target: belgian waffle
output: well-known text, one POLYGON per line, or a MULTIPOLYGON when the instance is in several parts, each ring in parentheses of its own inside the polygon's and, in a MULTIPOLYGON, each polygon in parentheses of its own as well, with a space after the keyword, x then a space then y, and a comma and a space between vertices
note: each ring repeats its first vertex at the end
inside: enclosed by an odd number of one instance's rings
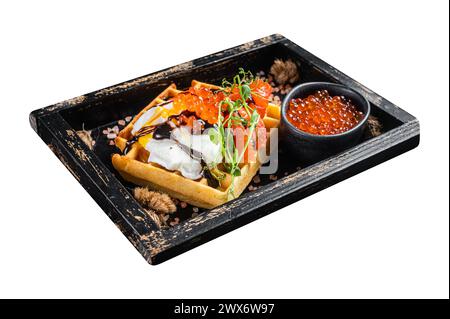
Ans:
MULTIPOLYGON (((228 191, 231 184, 231 177, 228 173, 224 181, 217 189, 210 186, 205 178, 196 181, 183 177, 178 171, 170 171, 156 164, 147 162, 148 152, 138 143, 133 143, 125 155, 117 154, 113 154, 112 161, 114 167, 124 179, 140 186, 146 186, 166 193, 173 197, 198 207, 207 208, 213 208, 222 204, 232 199, 228 191)), ((127 146, 127 142, 133 137, 131 132, 134 124, 142 114, 151 108, 170 99, 182 91, 178 90, 175 84, 171 84, 152 101, 138 114, 134 118, 118 135, 115 140, 115 145, 123 152, 127 146)), ((258 161, 251 163, 244 163, 241 167, 241 176, 235 177, 233 182, 234 186, 233 193, 235 197, 239 196, 244 190, 258 171, 261 165, 258 161)), ((280 106, 269 103, 266 116, 262 119, 267 130, 278 127, 280 120, 280 106)), ((209 88, 210 89, 217 89, 220 87, 213 85, 193 80, 192 86, 209 88)))

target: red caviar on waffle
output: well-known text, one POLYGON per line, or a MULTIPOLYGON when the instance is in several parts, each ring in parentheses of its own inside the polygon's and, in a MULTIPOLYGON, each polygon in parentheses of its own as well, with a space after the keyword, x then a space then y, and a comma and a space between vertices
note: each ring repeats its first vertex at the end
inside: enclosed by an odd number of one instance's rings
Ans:
POLYGON ((174 109, 179 110, 186 110, 190 112, 195 113, 197 117, 211 124, 217 123, 219 110, 218 103, 223 100, 225 96, 223 92, 219 91, 214 92, 214 91, 208 88, 202 87, 190 87, 188 90, 177 95, 173 99, 174 109))
MULTIPOLYGON (((179 111, 187 110, 188 111, 196 114, 196 116, 211 124, 216 124, 218 120, 219 107, 219 103, 226 97, 226 93, 230 93, 229 97, 231 101, 235 101, 240 98, 239 89, 236 87, 230 92, 219 90, 214 90, 203 87, 195 87, 195 86, 177 95, 173 99, 173 104, 174 110, 179 111)), ((251 99, 248 103, 251 110, 256 109, 261 119, 265 116, 269 96, 272 92, 272 87, 266 82, 256 78, 249 86, 252 91, 251 99)))

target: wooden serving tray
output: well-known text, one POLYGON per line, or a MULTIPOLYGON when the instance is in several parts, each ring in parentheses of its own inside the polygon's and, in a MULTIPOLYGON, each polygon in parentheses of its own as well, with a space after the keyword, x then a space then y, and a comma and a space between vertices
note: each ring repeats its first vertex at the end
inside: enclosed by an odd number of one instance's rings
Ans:
POLYGON ((418 120, 414 117, 279 34, 267 37, 100 90, 33 111, 30 115, 31 126, 149 263, 157 264, 248 223, 411 149, 419 144, 420 133, 418 120), (111 155, 117 151, 104 131, 115 126, 123 127, 124 120, 137 113, 160 92, 171 83, 176 83, 179 88, 188 87, 192 78, 217 85, 224 77, 231 78, 240 66, 256 72, 264 71, 266 75, 275 58, 290 59, 299 66, 300 76, 298 83, 317 81, 341 83, 364 95, 371 102, 372 114, 382 126, 382 134, 375 136, 369 132, 360 144, 317 163, 305 165, 291 156, 286 146, 280 146, 279 169, 277 175, 265 176, 237 199, 211 210, 203 210, 184 204, 168 221, 168 227, 160 228, 132 196, 133 185, 123 181, 111 165, 111 155), (80 138, 82 130, 88 130, 95 143, 91 148, 80 138))

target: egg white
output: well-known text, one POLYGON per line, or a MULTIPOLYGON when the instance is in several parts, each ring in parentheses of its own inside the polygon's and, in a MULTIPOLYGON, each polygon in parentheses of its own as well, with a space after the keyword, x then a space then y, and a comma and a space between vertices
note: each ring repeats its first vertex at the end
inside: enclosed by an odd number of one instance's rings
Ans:
POLYGON ((151 139, 145 146, 146 150, 150 153, 148 161, 158 164, 167 169, 173 171, 179 171, 185 177, 194 180, 198 179, 202 177, 202 166, 201 159, 208 164, 218 163, 222 161, 221 146, 212 142, 207 132, 203 134, 191 134, 191 128, 183 125, 172 130, 170 139, 151 139))
POLYGON ((191 158, 181 147, 177 142, 171 139, 162 139, 160 140, 152 139, 147 143, 146 148, 150 154, 148 160, 148 162, 156 163, 169 170, 175 171, 176 170, 180 172, 185 177, 194 180, 201 178, 202 166, 199 160, 191 158))
POLYGON ((213 143, 210 138, 207 130, 202 134, 191 134, 191 128, 187 126, 181 126, 183 127, 176 128, 172 131, 171 136, 174 139, 179 143, 197 153, 201 154, 202 159, 208 164, 217 163, 222 161, 221 145, 213 143))

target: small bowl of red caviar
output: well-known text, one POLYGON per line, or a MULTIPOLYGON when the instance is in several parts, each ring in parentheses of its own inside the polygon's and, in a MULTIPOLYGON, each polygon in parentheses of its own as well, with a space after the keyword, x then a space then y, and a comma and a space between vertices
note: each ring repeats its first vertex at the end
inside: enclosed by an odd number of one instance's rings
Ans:
POLYGON ((362 138, 370 112, 370 104, 364 96, 345 86, 338 84, 323 82, 310 82, 295 86, 283 101, 281 112, 282 118, 280 130, 283 142, 306 163, 320 160, 357 144, 362 138))

